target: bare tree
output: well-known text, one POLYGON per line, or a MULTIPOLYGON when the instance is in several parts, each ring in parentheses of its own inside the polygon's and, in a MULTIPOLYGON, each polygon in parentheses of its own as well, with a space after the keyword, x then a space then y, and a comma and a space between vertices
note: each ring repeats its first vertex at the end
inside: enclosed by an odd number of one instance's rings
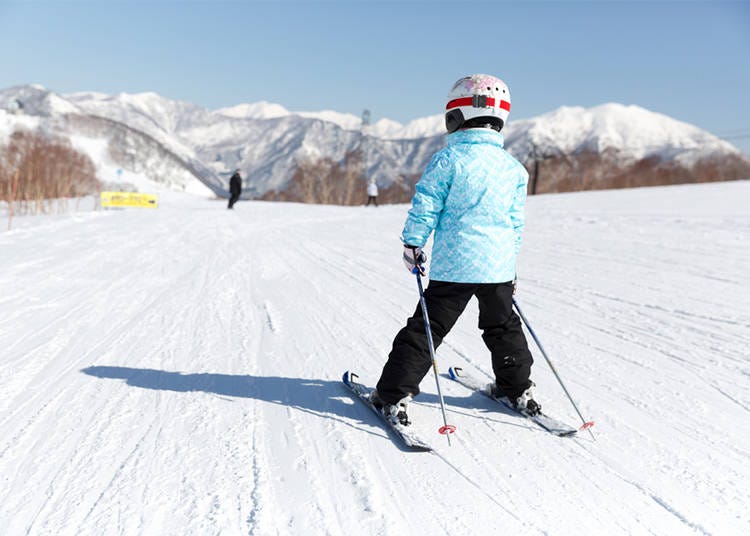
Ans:
POLYGON ((39 134, 25 131, 17 131, 11 135, 8 146, 0 150, 0 194, 4 200, 10 200, 13 178, 17 173, 18 179, 15 201, 17 210, 26 213, 50 212, 55 206, 59 210, 67 210, 67 198, 86 195, 96 191, 97 182, 94 163, 86 156, 74 150, 67 140, 43 136, 39 134))
POLYGON ((264 194, 263 199, 325 204, 352 205, 361 203, 358 193, 364 191, 365 185, 361 154, 357 151, 350 151, 345 156, 344 160, 338 163, 329 158, 323 158, 315 160, 306 160, 299 162, 290 182, 282 192, 271 191, 264 194))

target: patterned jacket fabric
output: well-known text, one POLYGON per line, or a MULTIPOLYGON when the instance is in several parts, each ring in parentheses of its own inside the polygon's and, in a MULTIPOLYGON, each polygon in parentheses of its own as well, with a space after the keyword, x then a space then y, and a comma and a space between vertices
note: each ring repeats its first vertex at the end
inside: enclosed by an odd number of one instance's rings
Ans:
POLYGON ((416 191, 401 238, 404 244, 423 247, 433 231, 435 232, 429 276, 433 280, 462 283, 499 283, 513 280, 516 273, 516 260, 521 245, 528 174, 524 167, 503 148, 504 140, 500 133, 485 127, 458 131, 447 136, 447 146, 434 155, 416 186, 416 191))

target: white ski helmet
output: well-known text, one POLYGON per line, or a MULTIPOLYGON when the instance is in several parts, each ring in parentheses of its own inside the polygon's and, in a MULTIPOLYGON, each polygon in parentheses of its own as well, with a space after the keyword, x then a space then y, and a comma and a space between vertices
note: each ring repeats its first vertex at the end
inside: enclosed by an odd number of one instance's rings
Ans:
POLYGON ((482 74, 475 74, 461 79, 456 82, 449 93, 446 107, 445 120, 446 127, 449 133, 454 132, 468 124, 479 126, 484 122, 499 132, 503 127, 509 114, 511 102, 509 88, 501 79, 490 75, 482 74), (483 120, 471 121, 479 118, 483 120))

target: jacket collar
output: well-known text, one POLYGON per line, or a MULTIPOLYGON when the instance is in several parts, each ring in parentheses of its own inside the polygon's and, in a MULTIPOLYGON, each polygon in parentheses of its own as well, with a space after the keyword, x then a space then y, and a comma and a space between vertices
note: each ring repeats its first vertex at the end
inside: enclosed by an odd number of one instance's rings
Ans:
POLYGON ((472 128, 470 129, 460 130, 448 135, 447 140, 448 145, 463 143, 485 143, 504 147, 504 138, 502 134, 491 129, 487 128, 472 128))

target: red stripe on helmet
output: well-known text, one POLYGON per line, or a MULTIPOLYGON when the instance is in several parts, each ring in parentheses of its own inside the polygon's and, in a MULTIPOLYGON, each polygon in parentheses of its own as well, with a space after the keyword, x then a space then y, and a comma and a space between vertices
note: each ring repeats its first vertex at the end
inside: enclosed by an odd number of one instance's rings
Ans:
POLYGON ((446 110, 448 110, 456 107, 465 106, 471 106, 473 101, 472 97, 465 97, 463 98, 455 99, 449 102, 446 106, 446 110))
MULTIPOLYGON (((464 106, 472 106, 473 102, 473 97, 464 97, 449 101, 446 106, 446 110, 449 110, 453 108, 464 106)), ((510 111, 510 102, 503 100, 499 100, 499 108, 510 111)), ((487 97, 486 101, 487 107, 494 107, 495 105, 496 99, 492 97, 487 97)))

